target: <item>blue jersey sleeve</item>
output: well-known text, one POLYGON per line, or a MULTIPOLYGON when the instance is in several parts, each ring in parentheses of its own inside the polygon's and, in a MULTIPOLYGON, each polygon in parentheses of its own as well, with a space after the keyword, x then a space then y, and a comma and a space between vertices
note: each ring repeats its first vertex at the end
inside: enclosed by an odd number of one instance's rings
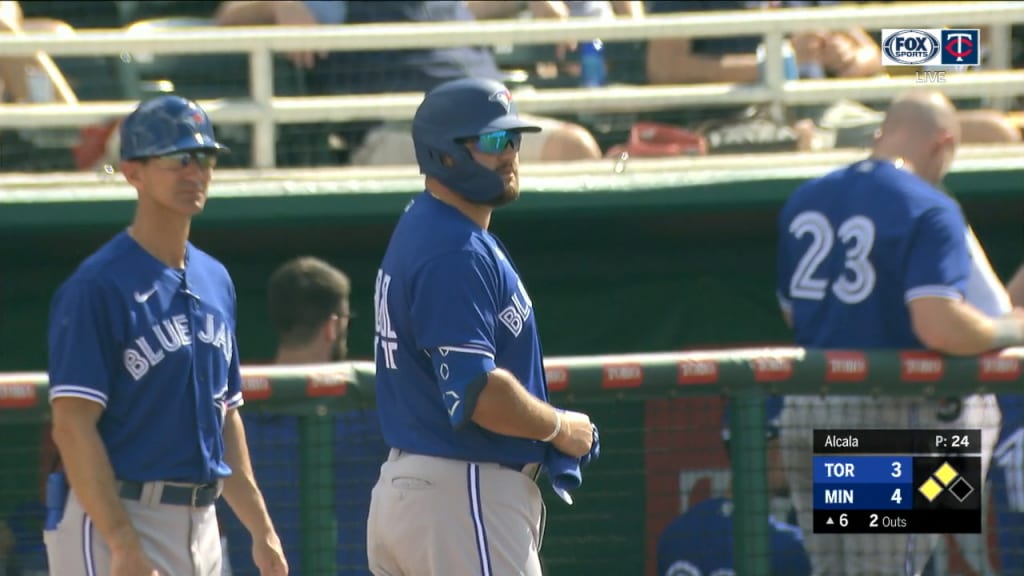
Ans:
POLYGON ((950 206, 940 206, 924 212, 918 220, 906 258, 906 270, 904 284, 906 302, 922 297, 940 297, 960 299, 964 293, 970 272, 970 256, 966 236, 966 223, 960 211, 950 206))
POLYGON ((110 384, 115 375, 118 344, 113 316, 117 309, 117 300, 98 281, 69 281, 59 289, 51 305, 48 334, 48 362, 49 396, 51 402, 57 397, 78 397, 96 402, 106 407, 110 393, 110 384))
POLYGON ((495 330, 498 312, 498 275, 492 264, 481 253, 462 251, 438 257, 422 267, 415 278, 410 296, 410 315, 415 319, 414 334, 418 348, 424 350, 443 348, 482 353, 493 358, 495 353, 495 330))
POLYGON ((418 346, 430 355, 440 393, 447 409, 451 425, 457 429, 466 424, 472 416, 478 396, 486 382, 486 373, 495 370, 495 337, 494 330, 497 319, 497 273, 481 254, 470 252, 458 252, 439 257, 426 265, 417 276, 411 298, 411 315, 415 320, 415 336, 418 346))
POLYGON ((487 381, 487 374, 497 368, 492 357, 482 353, 460 351, 447 348, 439 348, 429 352, 435 371, 435 377, 453 428, 460 429, 471 419, 479 396, 487 381))

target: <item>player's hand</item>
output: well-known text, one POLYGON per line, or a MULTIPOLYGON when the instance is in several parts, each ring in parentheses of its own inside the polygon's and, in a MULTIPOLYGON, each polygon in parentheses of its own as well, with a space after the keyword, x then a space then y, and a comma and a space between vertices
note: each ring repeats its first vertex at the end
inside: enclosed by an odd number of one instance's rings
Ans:
POLYGON ((139 546, 135 546, 126 548, 111 550, 111 563, 110 576, 161 576, 157 571, 150 560, 139 546))
POLYGON ((1007 315, 1013 317, 1024 327, 1024 308, 1020 307, 1014 307, 1007 315))
POLYGON ((859 48, 855 40, 848 34, 841 32, 833 32, 826 37, 822 52, 822 64, 825 69, 830 71, 837 76, 844 77, 848 75, 847 71, 851 69, 856 63, 859 48))
POLYGON ((589 416, 579 412, 565 411, 560 413, 561 421, 561 428, 558 435, 551 442, 553 446, 561 452, 575 458, 582 457, 590 452, 594 437, 592 424, 589 416))
POLYGON ((797 61, 802 64, 816 63, 820 64, 823 59, 823 53, 826 42, 827 32, 821 31, 811 31, 807 32, 794 33, 790 37, 790 41, 793 47, 797 61))
POLYGON ((264 538, 259 541, 254 541, 252 553, 255 564, 259 570, 260 576, 287 576, 289 572, 288 564, 284 554, 282 545, 276 532, 271 532, 264 538))
MULTIPOLYGON (((276 2, 274 8, 274 17, 277 25, 286 26, 318 26, 318 22, 303 2, 276 2)), ((288 59, 297 67, 311 70, 314 66, 316 57, 313 52, 296 52, 287 55, 288 59)), ((326 58, 326 52, 317 52, 320 59, 326 58)))

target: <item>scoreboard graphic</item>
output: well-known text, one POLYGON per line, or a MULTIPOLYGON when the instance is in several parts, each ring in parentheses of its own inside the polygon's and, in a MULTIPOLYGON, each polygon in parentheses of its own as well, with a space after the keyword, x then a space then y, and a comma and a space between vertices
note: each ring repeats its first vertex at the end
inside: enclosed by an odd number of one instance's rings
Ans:
POLYGON ((813 463, 814 533, 900 533, 979 534, 982 528, 981 430, 905 430, 815 430, 813 463))

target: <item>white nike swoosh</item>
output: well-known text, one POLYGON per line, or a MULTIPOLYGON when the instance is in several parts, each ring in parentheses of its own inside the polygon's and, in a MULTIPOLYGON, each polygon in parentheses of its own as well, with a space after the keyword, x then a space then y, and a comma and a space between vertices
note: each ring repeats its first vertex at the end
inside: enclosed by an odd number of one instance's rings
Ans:
POLYGON ((454 413, 458 405, 459 405, 461 401, 460 400, 456 400, 453 404, 448 410, 449 415, 452 416, 454 413))
POLYGON ((146 292, 142 293, 136 291, 133 296, 137 303, 145 303, 151 295, 155 293, 157 289, 156 286, 150 290, 146 292))

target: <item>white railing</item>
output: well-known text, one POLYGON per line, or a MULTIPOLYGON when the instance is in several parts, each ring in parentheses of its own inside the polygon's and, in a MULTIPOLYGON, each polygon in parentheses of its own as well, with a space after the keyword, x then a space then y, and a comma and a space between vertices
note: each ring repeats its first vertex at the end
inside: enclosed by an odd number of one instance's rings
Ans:
MULTIPOLYGON (((29 55, 41 50, 55 56, 110 56, 128 53, 167 54, 248 53, 250 58, 250 99, 201 101, 216 123, 253 125, 253 165, 257 168, 273 168, 276 124, 410 119, 423 96, 419 93, 308 97, 274 97, 273 54, 297 51, 358 51, 475 45, 488 46, 547 44, 596 38, 610 41, 681 37, 693 38, 744 35, 763 35, 766 54, 779 54, 784 35, 799 30, 818 29, 969 26, 989 26, 988 43, 992 52, 988 70, 948 76, 942 89, 951 97, 1005 98, 1024 94, 1024 71, 1010 71, 1010 25, 1024 22, 1024 1, 1004 2, 957 2, 897 4, 884 6, 848 6, 777 11, 698 13, 651 17, 635 21, 503 21, 392 25, 170 29, 147 37, 118 30, 80 31, 73 35, 0 36, 0 55, 29 55)), ((572 112, 622 112, 704 105, 763 103, 790 104, 828 103, 840 98, 878 101, 915 85, 914 77, 785 82, 780 58, 767 58, 764 84, 719 84, 658 86, 612 86, 599 89, 560 89, 516 92, 521 111, 539 114, 572 112)), ((135 102, 89 102, 76 105, 38 104, 0 105, 0 128, 78 127, 127 114, 135 102)))

